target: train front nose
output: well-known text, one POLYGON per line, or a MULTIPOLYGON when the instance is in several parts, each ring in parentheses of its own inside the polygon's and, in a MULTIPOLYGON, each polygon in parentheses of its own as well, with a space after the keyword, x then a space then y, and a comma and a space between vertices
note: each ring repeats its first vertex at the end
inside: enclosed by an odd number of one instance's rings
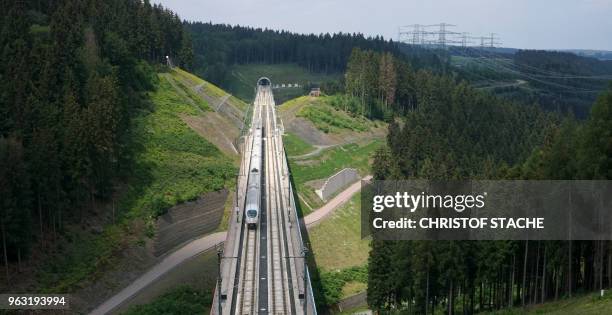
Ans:
POLYGON ((247 227, 253 229, 251 228, 256 228, 258 219, 258 211, 256 210, 248 210, 246 214, 247 217, 246 220, 247 227))

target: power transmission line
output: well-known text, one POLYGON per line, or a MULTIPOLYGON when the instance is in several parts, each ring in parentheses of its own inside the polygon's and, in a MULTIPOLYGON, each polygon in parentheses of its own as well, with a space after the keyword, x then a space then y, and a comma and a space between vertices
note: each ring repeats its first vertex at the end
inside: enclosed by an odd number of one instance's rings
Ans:
POLYGON ((445 49, 449 46, 460 46, 466 48, 476 43, 472 40, 480 40, 480 48, 495 48, 501 45, 500 39, 496 33, 489 33, 489 35, 477 37, 472 37, 468 32, 458 32, 451 30, 458 25, 443 22, 441 23, 428 25, 418 24, 407 25, 398 27, 398 42, 404 43, 417 46, 434 47, 445 49))
POLYGON ((425 46, 436 46, 440 48, 445 48, 450 44, 461 43, 449 38, 453 35, 457 35, 462 33, 451 31, 448 29, 457 25, 447 23, 442 23, 438 24, 428 25, 417 24, 402 26, 398 28, 398 41, 407 44, 425 46), (434 27, 439 29, 436 31, 430 29, 434 27))
POLYGON ((591 90, 578 88, 550 81, 543 80, 532 76, 522 72, 516 69, 512 69, 503 65, 494 58, 490 58, 481 54, 476 52, 482 59, 474 59, 475 62, 479 62, 483 65, 491 69, 496 71, 500 68, 516 75, 521 76, 530 80, 538 82, 546 85, 559 87, 573 92, 582 93, 597 93, 601 91, 597 90, 591 90), (497 66, 491 65, 488 61, 492 61, 493 64, 497 62, 497 66))
MULTIPOLYGON (((449 30, 457 25, 446 23, 440 23, 438 24, 428 25, 416 24, 403 26, 398 28, 398 41, 404 43, 417 46, 422 46, 426 48, 439 48, 446 49, 450 46, 457 46, 461 47, 465 50, 471 48, 470 53, 476 55, 481 58, 472 58, 475 63, 495 71, 504 70, 508 73, 536 82, 547 85, 566 89, 570 91, 582 93, 594 93, 600 91, 580 88, 563 84, 544 79, 584 79, 607 80, 612 79, 612 75, 583 76, 577 75, 570 75, 548 71, 527 65, 517 64, 509 60, 497 60, 492 53, 487 56, 482 54, 487 52, 487 49, 494 49, 500 47, 502 43, 497 33, 490 33, 484 36, 478 36, 474 37, 466 32, 456 32, 449 30), (478 49, 473 49, 475 41, 479 42, 479 50, 483 53, 478 53, 478 49), (430 30, 435 27, 439 30, 430 30), (533 69, 529 72, 527 69, 533 69)), ((486 81, 493 82, 497 82, 475 73, 473 74, 482 78, 486 81)), ((473 57, 466 53, 465 57, 473 57)), ((458 54, 463 55, 461 52, 457 51, 458 54)))

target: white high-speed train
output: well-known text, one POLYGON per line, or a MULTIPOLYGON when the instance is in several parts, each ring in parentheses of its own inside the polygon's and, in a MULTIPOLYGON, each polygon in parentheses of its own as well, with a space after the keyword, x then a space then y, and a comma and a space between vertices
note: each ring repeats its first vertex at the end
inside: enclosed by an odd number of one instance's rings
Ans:
POLYGON ((256 228, 258 223, 261 205, 261 182, 263 145, 263 131, 261 118, 261 114, 253 123, 253 143, 247 187, 246 204, 246 222, 248 228, 256 228))

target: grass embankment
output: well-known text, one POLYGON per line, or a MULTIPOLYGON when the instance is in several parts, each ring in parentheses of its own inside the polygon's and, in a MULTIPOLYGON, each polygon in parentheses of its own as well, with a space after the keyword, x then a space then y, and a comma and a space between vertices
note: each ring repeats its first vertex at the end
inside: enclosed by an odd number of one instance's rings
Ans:
MULTIPOLYGON (((329 148, 307 158, 295 158, 295 157, 312 151, 311 147, 304 139, 305 135, 289 133, 285 138, 287 151, 292 171, 300 197, 300 203, 306 214, 321 206, 322 202, 315 192, 315 186, 328 178, 344 168, 355 168, 359 170, 362 176, 368 174, 370 161, 373 154, 383 143, 381 135, 364 133, 384 126, 383 122, 369 120, 361 116, 350 114, 338 108, 340 103, 337 96, 325 96, 317 98, 305 96, 297 98, 284 103, 279 107, 282 117, 288 121, 292 121, 292 117, 302 117, 311 122, 316 130, 332 134, 343 141, 351 139, 359 143, 350 143, 329 148)), ((287 122, 285 128, 289 128, 289 124, 295 122, 287 122)))
POLYGON ((586 315, 597 315, 612 314, 612 291, 608 290, 602 299, 599 295, 599 293, 593 294, 589 294, 573 298, 556 301, 537 305, 526 308, 517 308, 482 314, 499 315, 539 314, 562 315, 571 315, 575 314, 586 315))
POLYGON ((310 121, 320 130, 326 133, 336 133, 343 130, 362 132, 369 130, 373 122, 361 116, 351 115, 344 111, 339 110, 329 105, 328 101, 334 97, 321 97, 315 99, 307 106, 302 107, 297 113, 297 117, 302 117, 310 121))
POLYGON ((231 68, 231 73, 227 87, 228 91, 245 101, 250 102, 254 99, 255 93, 255 86, 259 78, 264 76, 270 78, 273 84, 299 84, 300 87, 283 88, 275 89, 274 92, 275 99, 279 104, 286 100, 302 95, 308 92, 304 87, 313 84, 320 84, 325 82, 336 81, 341 77, 341 74, 334 74, 314 73, 296 64, 249 64, 247 65, 236 65, 231 68))
POLYGON ((178 203, 194 199, 204 193, 226 187, 233 179, 235 168, 232 164, 215 146, 198 135, 181 120, 180 115, 199 115, 210 109, 208 104, 174 79, 177 74, 159 74, 156 90, 148 95, 150 106, 137 114, 132 123, 132 131, 129 143, 133 152, 133 162, 130 179, 123 189, 117 206, 115 223, 106 224, 101 233, 94 233, 77 228, 66 230, 65 241, 55 257, 50 257, 37 275, 41 287, 40 292, 71 292, 99 278, 107 269, 116 267, 119 252, 130 246, 143 246, 148 238, 154 236, 154 224, 156 216, 178 203))
POLYGON ((316 128, 325 133, 360 132, 365 132, 384 125, 383 121, 373 121, 360 115, 353 114, 343 110, 343 103, 347 101, 343 96, 327 96, 315 97, 303 96, 288 101, 279 106, 280 112, 287 112, 294 111, 296 117, 301 117, 311 122, 316 128))
POLYGON ((197 290, 189 286, 181 286, 159 297, 149 304, 133 306, 123 313, 123 315, 140 315, 173 314, 201 314, 211 306, 212 297, 208 294, 204 294, 201 290, 197 290))
POLYGON ((375 151, 384 144, 382 140, 375 140, 365 144, 357 144, 353 143, 324 150, 317 154, 306 159, 300 159, 290 158, 289 161, 294 179, 301 198, 305 199, 308 205, 304 204, 303 200, 300 200, 302 208, 305 214, 309 213, 324 204, 316 194, 312 182, 319 180, 325 180, 339 171, 345 168, 356 168, 363 177, 370 172, 370 165, 371 159, 375 151))
MULTIPOLYGON (((229 96, 228 102, 229 102, 243 112, 247 109, 248 105, 242 100, 233 95, 224 90, 217 86, 194 75, 188 72, 178 68, 173 68, 173 76, 177 79, 183 82, 191 88, 194 88, 198 90, 203 90, 209 96, 214 98, 221 99, 229 96)), ((256 83, 256 79, 252 84, 251 89, 253 89, 256 83)), ((248 102, 252 101, 252 99, 246 101, 248 102)))
POLYGON ((361 203, 360 194, 356 194, 351 200, 333 213, 330 217, 313 228, 309 232, 311 249, 321 274, 321 279, 327 303, 334 303, 343 298, 365 291, 367 287, 367 261, 370 248, 369 239, 361 239, 360 207, 361 203))
POLYGON ((278 111, 282 113, 282 112, 289 111, 295 108, 296 107, 300 107, 309 103, 312 101, 313 97, 307 96, 300 96, 295 98, 294 98, 280 104, 277 108, 278 111))
POLYGON ((143 148, 136 155, 135 175, 124 198, 122 205, 131 214, 141 214, 147 216, 156 215, 178 203, 194 199, 203 193, 221 189, 232 179, 235 168, 215 146, 201 137, 180 119, 180 114, 197 116, 199 112, 193 105, 186 102, 169 83, 172 77, 162 76, 157 91, 150 95, 154 107, 151 112, 145 112, 135 120, 134 137, 143 148))
POLYGON ((304 141, 299 137, 292 133, 287 132, 283 136, 283 144, 288 156, 298 156, 306 154, 311 152, 315 150, 313 146, 308 143, 304 141))

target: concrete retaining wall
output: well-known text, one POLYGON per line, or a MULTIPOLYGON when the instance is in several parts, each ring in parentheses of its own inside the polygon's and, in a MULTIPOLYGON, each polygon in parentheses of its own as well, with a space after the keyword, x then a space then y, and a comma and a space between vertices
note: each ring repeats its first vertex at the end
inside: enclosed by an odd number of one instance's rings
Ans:
POLYGON ((367 305, 367 292, 364 291, 364 292, 348 297, 340 301, 337 305, 337 309, 341 312, 345 310, 355 309, 355 308, 367 305))
POLYGON ((328 178, 320 189, 316 190, 317 195, 324 201, 326 201, 341 189, 346 187, 351 184, 361 179, 357 170, 352 168, 346 168, 328 178))
POLYGON ((155 255, 158 256, 162 255, 171 249, 187 241, 212 232, 218 227, 222 219, 224 208, 228 195, 228 190, 223 190, 216 192, 212 192, 205 194, 196 200, 178 205, 172 208, 157 220, 157 230, 155 242, 155 255))

